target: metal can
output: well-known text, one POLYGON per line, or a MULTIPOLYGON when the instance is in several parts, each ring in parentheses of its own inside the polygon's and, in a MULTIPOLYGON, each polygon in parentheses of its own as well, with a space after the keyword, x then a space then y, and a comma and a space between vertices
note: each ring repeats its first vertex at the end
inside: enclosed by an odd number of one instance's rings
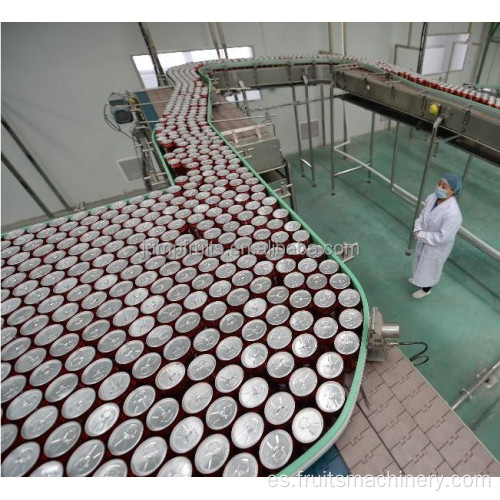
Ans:
POLYGON ((177 456, 167 461, 160 470, 157 475, 159 477, 191 477, 193 472, 192 462, 187 458, 183 456, 177 456))
POLYGON ((5 453, 13 446, 17 439, 19 430, 17 424, 9 423, 1 426, 1 451, 2 455, 5 453))
POLYGON ((82 426, 77 422, 71 421, 63 424, 54 430, 48 437, 45 442, 43 452, 46 457, 51 458, 57 458, 62 461, 76 444, 79 440, 82 433, 82 426))
POLYGON ((282 391, 274 394, 268 399, 264 408, 264 414, 267 421, 271 425, 282 428, 288 424, 295 412, 295 401, 293 397, 290 393, 282 391))
POLYGON ((202 381, 209 382, 215 378, 215 372, 217 363, 216 359, 213 355, 209 354, 205 354, 196 357, 188 366, 187 372, 189 379, 195 382, 200 382, 202 381))
POLYGON ((156 432, 166 430, 176 420, 179 414, 179 404, 176 399, 170 398, 164 398, 154 404, 150 409, 146 418, 146 424, 149 430, 156 432))
POLYGON ((234 399, 228 396, 223 396, 213 402, 208 408, 205 416, 207 427, 213 431, 219 432, 224 430, 228 431, 235 419, 238 411, 237 403, 234 399))
POLYGON ((335 349, 342 357, 344 361, 346 371, 351 371, 355 368, 357 360, 357 354, 360 344, 360 339, 353 331, 342 331, 336 335, 334 342, 335 349))
POLYGON ((343 373, 344 363, 342 357, 337 353, 329 351, 322 354, 319 358, 316 365, 316 369, 320 377, 326 380, 340 380, 343 373))
POLYGON ((233 424, 231 432, 231 442, 238 448, 250 451, 256 448, 261 439, 264 432, 264 427, 265 427, 263 418, 257 412, 248 412, 240 416, 233 424))
POLYGON ((363 322, 363 314, 357 309, 350 308, 342 311, 339 315, 338 320, 341 327, 347 330, 354 331, 358 330, 361 326, 363 322))
POLYGON ((229 455, 230 447, 229 441, 223 434, 213 434, 204 439, 200 444, 196 452, 194 463, 198 472, 204 475, 212 475, 214 474, 223 467, 229 455))
POLYGON ((292 310, 297 311, 303 309, 309 309, 312 301, 312 296, 310 292, 306 290, 295 290, 289 298, 289 305, 292 310))
POLYGON ((305 444, 309 444, 317 441, 323 432, 324 428, 324 422, 322 414, 317 409, 308 407, 309 408, 304 408, 297 413, 294 418, 292 424, 292 432, 295 439, 300 443, 305 444))
POLYGON ((264 344, 260 343, 255 343, 246 347, 243 351, 241 355, 241 362, 247 373, 255 374, 264 370, 268 355, 268 349, 264 344))
POLYGON ((84 419, 87 415, 91 413, 93 407, 96 400, 96 391, 91 388, 85 387, 78 390, 69 396, 65 401, 62 407, 61 416, 67 420, 73 420, 79 418, 84 419))
POLYGON ((163 352, 163 357, 168 361, 186 362, 192 357, 193 351, 191 340, 186 336, 183 335, 172 338, 165 346, 163 352))
POLYGON ((293 439, 287 431, 281 429, 277 429, 268 433, 262 440, 259 449, 259 459, 265 469, 272 471, 283 468, 289 461, 294 450, 293 443, 293 439))
POLYGON ((170 433, 169 442, 170 447, 173 452, 187 456, 192 456, 196 447, 201 440, 205 431, 203 421, 199 418, 195 416, 188 416, 182 420, 174 427, 170 433))
POLYGON ((18 477, 27 475, 37 462, 40 455, 40 447, 38 443, 31 441, 22 444, 6 456, 2 462, 2 476, 11 477, 18 477))
POLYGON ((98 467, 104 456, 105 450, 104 444, 99 439, 95 439, 84 442, 71 456, 66 467, 66 472, 69 477, 82 477, 87 476, 93 472, 98 467))
POLYGON ((315 311, 320 315, 328 315, 334 312, 336 302, 336 297, 335 293, 331 290, 327 289, 317 291, 314 295, 313 299, 314 307, 315 311))
POLYGON ((157 388, 167 394, 175 394, 180 393, 185 386, 187 381, 186 368, 184 364, 180 362, 172 362, 161 368, 156 377, 155 382, 157 388))
POLYGON ((333 290, 337 290, 339 291, 347 288, 351 285, 351 281, 349 276, 347 274, 343 273, 336 273, 331 276, 329 280, 330 285, 333 290))
POLYGON ((128 470, 127 464, 121 459, 112 459, 102 465, 94 472, 93 477, 126 477, 128 470))
POLYGON ((156 393, 155 389, 149 385, 143 385, 136 388, 128 395, 123 404, 123 411, 127 417, 139 417, 149 410, 155 401, 156 393))
POLYGON ((45 399, 48 403, 52 403, 56 405, 61 406, 63 402, 77 387, 79 383, 79 379, 77 375, 73 373, 69 373, 61 376, 54 380, 47 388, 44 395, 45 399))
POLYGON ((98 437, 103 440, 110 433, 110 429, 114 426, 118 419, 120 414, 120 407, 114 403, 106 403, 96 408, 91 414, 90 414, 85 423, 84 429, 87 436, 96 438, 98 437))
POLYGON ((357 307, 360 303, 361 299, 360 295, 358 291, 351 288, 348 288, 341 291, 338 296, 338 303, 344 308, 353 308, 357 307))
POLYGON ((55 425, 58 418, 58 409, 54 406, 43 406, 29 416, 24 423, 21 429, 21 436, 25 441, 36 440, 48 432, 55 425))
POLYGON ((245 408, 258 412, 263 408, 269 392, 269 386, 266 380, 260 377, 254 377, 247 380, 241 387, 239 391, 239 403, 245 408))
POLYGON ((333 415, 339 413, 345 402, 345 390, 340 383, 333 381, 326 381, 318 389, 316 395, 316 403, 318 407, 324 414, 333 415))
POLYGON ((317 384, 318 378, 314 370, 305 366, 294 371, 291 375, 289 381, 289 389, 298 401, 306 401, 314 394, 317 384))
POLYGON ((115 373, 103 381, 98 391, 99 399, 104 402, 113 401, 116 403, 122 402, 129 388, 132 385, 130 376, 127 372, 121 371, 115 373))
POLYGON ((244 378, 244 372, 240 365, 232 364, 221 369, 216 376, 215 381, 215 387, 218 393, 230 396, 235 395, 239 390, 244 378))
POLYGON ((102 354, 109 354, 118 349, 125 342, 127 335, 123 330, 113 330, 102 337, 99 341, 97 347, 98 351, 102 354))

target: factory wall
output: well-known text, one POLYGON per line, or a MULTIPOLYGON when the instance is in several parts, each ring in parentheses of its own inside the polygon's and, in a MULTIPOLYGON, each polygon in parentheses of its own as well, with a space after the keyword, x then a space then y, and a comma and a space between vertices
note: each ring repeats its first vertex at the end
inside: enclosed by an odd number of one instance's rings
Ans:
MULTIPOLYGON (((140 89, 141 83, 130 56, 148 53, 137 23, 2 23, 2 114, 39 162, 70 205, 124 195, 143 186, 141 182, 127 183, 116 165, 116 160, 134 156, 132 141, 123 135, 112 131, 103 121, 103 107, 110 92, 140 89)), ((222 23, 227 46, 252 45, 257 56, 292 54, 312 55, 329 49, 328 23, 222 23)), ((346 23, 346 54, 393 62, 395 45, 408 43, 409 23, 346 23)), ((170 51, 213 48, 208 23, 148 23, 158 51, 170 51)), ((44 214, 2 166, 2 224, 6 225, 44 214)), ((52 211, 63 207, 2 128, 2 150, 52 211)), ((292 106, 271 111, 285 154, 296 151, 297 143, 292 106)), ((349 132, 352 137, 370 131, 370 116, 366 111, 350 106, 347 111, 349 132)), ((477 65, 479 46, 471 45, 464 71, 450 74, 450 82, 459 83, 471 80, 477 65)), ((291 101, 290 89, 264 90, 264 102, 254 102, 251 106, 274 105, 291 101)), ((492 43, 484 75, 499 80, 500 52, 492 43)), ((431 23, 430 33, 461 32, 468 29, 468 23, 431 23)), ((332 23, 333 52, 342 51, 341 23, 332 23)), ((485 31, 483 23, 474 23, 472 27, 471 41, 478 42, 485 31)), ((336 142, 342 138, 342 112, 339 104, 336 122, 336 142)), ((411 44, 418 45, 421 24, 413 22, 411 44)), ((311 110, 312 119, 320 119, 320 103, 312 103, 311 110)), ((326 113, 326 138, 330 141, 328 107, 326 113)), ((311 88, 310 99, 319 98, 319 88, 311 88)), ((376 129, 384 128, 388 122, 376 119, 376 129)), ((305 121, 305 106, 299 110, 300 121, 305 121)), ((416 64, 416 56, 409 54, 408 65, 416 64)), ((304 97, 304 89, 297 89, 299 101, 304 97)), ((321 144, 321 133, 313 145, 321 144)))

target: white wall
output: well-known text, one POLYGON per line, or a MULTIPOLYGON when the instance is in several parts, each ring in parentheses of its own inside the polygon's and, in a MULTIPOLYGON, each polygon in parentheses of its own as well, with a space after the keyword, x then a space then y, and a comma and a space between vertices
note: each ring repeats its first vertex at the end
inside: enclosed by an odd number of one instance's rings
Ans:
MULTIPOLYGON (((21 138, 71 205, 118 196, 143 187, 141 182, 127 183, 114 163, 117 159, 134 156, 132 141, 106 127, 102 117, 102 109, 110 91, 139 90, 140 82, 130 56, 148 53, 137 23, 2 23, 2 114, 21 138)), ((328 23, 222 23, 228 46, 252 45, 257 56, 296 54, 317 54, 319 50, 329 50, 328 23)), ((393 62, 395 43, 407 44, 409 23, 347 23, 345 27, 347 39, 346 50, 348 54, 393 62)), ((213 44, 207 23, 149 23, 150 29, 158 51, 170 51, 211 48, 213 44)), ((2 166, 2 224, 9 224, 43 214, 7 171, 2 166)), ((63 207, 22 155, 17 147, 2 129, 2 147, 4 152, 52 211, 63 207)), ((293 107, 277 110, 276 124, 285 153, 297 151, 293 107)), ((366 133, 370 128, 369 114, 352 106, 349 112, 349 125, 351 136, 366 133)), ((499 83, 500 52, 494 43, 488 56, 484 74, 489 83, 499 83)), ((465 71, 449 75, 454 83, 470 80, 476 69, 479 47, 470 47, 465 71)), ((430 33, 461 32, 468 27, 468 23, 430 23, 430 33)), ((264 91, 267 105, 291 100, 291 90, 264 91)), ((333 48, 336 53, 342 51, 341 23, 333 23, 333 48)), ((479 42, 484 30, 483 23, 474 23, 472 27, 472 41, 479 42)), ((413 23, 412 45, 418 44, 422 23, 413 23)), ((320 118, 319 104, 312 104, 312 118, 320 118)), ((340 113, 336 137, 341 138, 340 113)), ((311 89, 311 99, 319 95, 318 89, 311 89)), ((301 120, 306 120, 304 107, 300 110, 301 120)), ((303 89, 298 89, 298 97, 303 98, 303 89)), ((377 129, 385 125, 377 121, 377 129)))

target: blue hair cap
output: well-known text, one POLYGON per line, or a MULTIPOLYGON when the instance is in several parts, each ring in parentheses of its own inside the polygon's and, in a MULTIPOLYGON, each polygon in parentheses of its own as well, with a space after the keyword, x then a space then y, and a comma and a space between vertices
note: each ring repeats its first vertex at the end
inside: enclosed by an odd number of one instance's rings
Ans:
POLYGON ((454 196, 458 196, 461 191, 462 187, 462 178, 459 174, 452 172, 445 172, 441 177, 441 179, 445 181, 454 191, 454 196))

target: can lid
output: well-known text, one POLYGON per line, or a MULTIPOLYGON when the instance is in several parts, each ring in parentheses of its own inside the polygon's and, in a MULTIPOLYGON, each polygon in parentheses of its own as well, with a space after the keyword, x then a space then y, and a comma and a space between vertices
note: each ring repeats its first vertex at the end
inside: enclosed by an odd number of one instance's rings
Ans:
POLYGON ((52 345, 49 352, 54 357, 60 357, 64 356, 72 350, 78 345, 80 341, 80 337, 76 334, 67 334, 55 340, 52 345))
POLYGON ((110 401, 117 398, 126 391, 130 383, 131 378, 129 374, 122 371, 114 374, 107 378, 101 385, 98 392, 99 398, 103 401, 110 401))
POLYGON ((257 376, 246 381, 241 387, 239 393, 239 402, 246 408, 255 408, 261 405, 267 397, 269 392, 269 387, 267 381, 264 379, 257 376))
POLYGON ((341 384, 333 381, 329 381, 322 384, 318 389, 316 395, 316 402, 318 406, 322 411, 330 413, 338 411, 344 405, 345 399, 345 390, 341 384))
POLYGON ((51 359, 38 366, 31 374, 29 380, 30 384, 34 387, 42 386, 46 384, 56 377, 60 372, 62 368, 62 362, 58 360, 51 359))
POLYGON ((66 467, 66 473, 71 477, 81 477, 89 475, 97 468, 103 457, 105 452, 105 448, 103 443, 97 439, 93 439, 85 442, 71 455, 66 467))
POLYGON ((110 321, 102 319, 95 322, 91 323, 86 327, 82 333, 82 338, 86 341, 94 341, 99 339, 106 334, 110 327, 110 321))
MULTIPOLYGON (((11 364, 6 362, 2 362, 1 365, 1 381, 3 382, 7 377, 10 373, 12 368, 11 364)), ((2 385, 2 389, 3 391, 3 387, 2 385)), ((2 401, 3 403, 3 399, 2 397, 2 401)))
POLYGON ((46 433, 56 422, 58 415, 58 409, 54 406, 43 406, 30 415, 24 423, 21 430, 22 437, 26 440, 36 439, 46 433))
POLYGON ((3 454, 15 441, 18 434, 18 426, 12 423, 7 423, 9 424, 2 425, 0 435, 1 433, 1 453, 3 454))
POLYGON ((250 292, 245 288, 236 288, 229 293, 226 299, 226 301, 230 307, 237 307, 242 305, 246 303, 250 296, 250 292))
POLYGON ((231 283, 226 280, 220 280, 215 282, 210 286, 209 291, 209 295, 213 298, 217 298, 224 297, 230 292, 231 288, 231 283))
POLYGON ((278 392, 271 396, 266 403, 264 410, 264 414, 268 422, 273 425, 282 425, 289 421, 295 411, 295 401, 292 395, 287 392, 278 392))
POLYGON ((147 412, 155 400, 156 392, 152 386, 146 385, 135 388, 127 397, 123 405, 123 410, 126 415, 130 417, 135 417, 147 412))
POLYGON ((147 378, 153 375, 159 368, 161 364, 162 360, 161 356, 157 353, 153 353, 149 352, 137 360, 134 365, 132 370, 132 374, 134 378, 139 380, 147 378))
POLYGON ((187 371, 189 378, 195 382, 203 380, 210 376, 215 370, 216 366, 216 361, 215 357, 209 354, 205 354, 196 357, 189 365, 187 371))
MULTIPOLYGON (((31 292, 24 298, 24 302, 27 304, 31 305, 38 304, 41 302, 51 293, 50 288, 46 287, 39 287, 31 292)), ((3 289, 2 292, 4 291, 3 289)))
POLYGON ((212 474, 221 468, 227 460, 230 449, 230 444, 228 439, 222 434, 215 434, 207 437, 198 447, 194 460, 196 469, 202 474, 212 474))
POLYGON ((182 408, 186 413, 195 414, 201 411, 207 407, 212 399, 213 395, 213 389, 211 385, 205 382, 199 382, 187 389, 182 399, 182 408))
MULTIPOLYGON (((5 380, 1 385, 1 403, 3 404, 13 399, 20 394, 26 385, 26 377, 22 375, 14 375, 5 380)), ((2 367, 7 363, 2 363, 2 367)))
POLYGON ((227 334, 231 334, 236 332, 243 326, 244 322, 244 317, 241 313, 235 312, 231 312, 223 317, 221 321, 219 326, 222 333, 227 334))
POLYGON ((186 373, 186 368, 184 364, 179 362, 173 362, 168 364, 161 368, 156 377, 155 382, 156 386, 161 390, 167 390, 172 388, 179 384, 184 377, 186 373))
POLYGON ((171 339, 165 346, 163 353, 164 358, 169 361, 175 361, 182 358, 189 350, 191 347, 191 342, 189 338, 185 336, 178 336, 171 339))
POLYGON ((335 290, 340 290, 348 288, 351 284, 351 281, 348 275, 344 273, 336 273, 331 276, 329 282, 331 287, 335 290))
POLYGON ((123 309, 116 313, 113 319, 113 325, 118 327, 122 327, 130 324, 136 319, 139 314, 139 309, 135 307, 128 307, 123 309))
POLYGON ((244 306, 243 311, 246 316, 250 318, 256 318, 263 315, 267 308, 267 302, 263 299, 259 298, 255 298, 248 301, 244 306))
POLYGON ((268 349, 264 344, 260 343, 255 343, 246 347, 243 351, 241 356, 241 360, 244 367, 250 369, 257 368, 261 366, 266 362, 268 354, 268 349))
POLYGON ((244 372, 240 365, 233 364, 225 367, 220 370, 217 375, 215 381, 215 386, 218 392, 223 393, 230 393, 238 388, 242 382, 244 377, 244 372))
POLYGON ((109 374, 113 367, 112 361, 108 358, 102 358, 93 362, 87 366, 83 373, 81 377, 82 382, 86 385, 93 385, 98 383, 105 379, 109 374))
POLYGON ((65 455, 76 443, 81 435, 82 429, 81 424, 72 420, 60 426, 52 432, 45 442, 44 447, 44 454, 49 458, 56 458, 65 455))
POLYGON ((292 345, 292 350, 295 356, 301 358, 307 358, 315 352, 317 348, 317 339, 313 335, 309 334, 302 334, 294 338, 292 345))
POLYGON ((311 443, 317 440, 323 432, 324 426, 323 418, 320 412, 314 408, 304 408, 297 413, 293 419, 292 428, 293 437, 302 443, 311 443))
POLYGON ((244 414, 238 418, 232 426, 231 437, 233 444, 240 449, 247 449, 252 447, 260 441, 264 431, 264 420, 258 413, 250 412, 244 414))
POLYGON ((173 398, 164 398, 154 404, 149 411, 146 420, 147 427, 152 431, 160 431, 166 429, 176 419, 179 412, 179 403, 173 398))
POLYGON ((338 329, 338 325, 335 319, 331 317, 323 317, 316 321, 313 329, 316 336, 321 339, 329 339, 333 337, 337 333, 338 329))
POLYGON ((37 409, 42 399, 42 392, 37 389, 31 389, 20 394, 12 401, 7 409, 6 414, 7 419, 13 421, 22 419, 37 409))
POLYGON ((172 278, 168 277, 164 277, 157 280, 151 285, 150 289, 151 293, 156 294, 163 294, 169 291, 172 287, 174 282, 172 278))
POLYGON ((298 369, 290 376, 289 385, 291 391, 294 395, 299 397, 303 397, 307 396, 313 392, 316 388, 318 379, 315 371, 310 368, 303 367, 298 369))
POLYGON ((134 338, 142 337, 148 334, 155 325, 155 320, 153 316, 142 316, 138 318, 129 326, 128 331, 129 335, 134 338))
POLYGON ((157 475, 159 477, 191 477, 193 470, 191 461, 187 458, 183 456, 177 456, 166 462, 157 475))
POLYGON ((216 354, 219 359, 223 361, 228 361, 233 359, 239 356, 243 347, 243 343, 241 338, 234 336, 230 336, 222 340, 218 345, 216 349, 216 354))
MULTIPOLYGON (((43 314, 47 314, 51 312, 56 311, 64 302, 64 297, 61 295, 51 295, 40 303, 37 309, 39 313, 43 314)), ((58 320, 53 317, 56 322, 58 320)), ((78 306, 75 307, 78 309, 78 306)))
POLYGON ((141 421, 137 419, 128 419, 117 426, 113 431, 108 440, 108 449, 113 456, 120 456, 126 454, 134 448, 140 440, 143 434, 144 427, 141 421))
POLYGON ((301 310, 296 312, 291 316, 290 321, 290 325, 292 329, 297 332, 307 331, 312 325, 314 321, 313 315, 309 311, 301 310))
POLYGON ((94 410, 87 419, 85 425, 85 433, 90 437, 96 437, 101 436, 107 432, 117 422, 120 412, 120 408, 115 403, 105 403, 94 410))
POLYGON ((359 348, 360 342, 359 338, 354 332, 348 331, 341 332, 335 337, 334 344, 336 351, 341 354, 346 355, 354 354, 359 348))
POLYGON ((123 460, 119 459, 112 459, 99 467, 93 475, 93 477, 126 477, 128 472, 127 465, 123 460))
POLYGON ((307 287, 313 291, 317 291, 322 289, 326 287, 328 280, 326 276, 321 273, 313 273, 307 278, 306 283, 307 287))
POLYGON ((258 464, 257 460, 253 455, 249 453, 244 452, 236 455, 231 458, 224 469, 223 476, 226 477, 258 477, 258 464))
POLYGON ((360 295, 358 291, 353 289, 348 288, 341 291, 338 297, 339 302, 342 306, 347 307, 353 307, 359 304, 360 300, 360 295))
POLYGON ((316 307, 325 309, 330 308, 334 305, 336 300, 336 294, 332 291, 327 289, 323 289, 316 292, 314 296, 314 303, 316 307))
POLYGON ((74 419, 79 417, 88 411, 94 403, 96 398, 96 393, 94 389, 85 387, 85 388, 80 389, 68 397, 68 399, 64 402, 61 413, 62 416, 67 419, 74 419))
POLYGON ((40 454, 40 447, 38 443, 34 442, 26 442, 17 447, 17 448, 4 458, 2 462, 2 476, 11 477, 17 477, 24 476, 36 463, 40 454))
POLYGON ((324 352, 320 357, 317 362, 316 367, 318 372, 323 378, 330 379, 336 378, 338 376, 342 373, 344 366, 343 360, 340 355, 334 352, 324 352))
POLYGON ((206 413, 206 422, 208 427, 212 430, 219 431, 231 425, 237 413, 237 402, 232 398, 227 396, 223 396, 212 403, 206 413))
POLYGON ((209 328, 204 330, 198 334, 193 341, 193 345, 195 350, 199 352, 205 352, 211 350, 219 342, 220 336, 219 332, 213 328, 209 328))
POLYGON ((180 421, 173 429, 170 434, 169 444, 172 450, 176 453, 187 453, 197 446, 202 437, 204 430, 204 426, 202 421, 199 417, 190 416, 180 421))
POLYGON ((78 384, 79 379, 77 375, 73 373, 69 373, 59 377, 51 383, 48 387, 45 392, 45 398, 49 403, 53 403, 64 399, 75 389, 78 384))
POLYGON ((272 431, 265 436, 262 441, 259 448, 259 458, 264 467, 273 470, 281 468, 289 461, 293 451, 293 440, 289 433, 284 430, 278 429, 272 431))
POLYGON ((91 363, 95 356, 96 350, 93 346, 85 346, 80 348, 71 354, 67 359, 64 366, 67 371, 73 372, 77 372, 84 368, 91 363))
POLYGON ((99 352, 104 353, 108 353, 113 351, 117 349, 125 342, 126 338, 126 333, 122 330, 114 330, 104 335, 100 340, 98 344, 98 348, 99 352))
POLYGON ((121 346, 118 350, 115 356, 115 362, 121 365, 128 365, 136 361, 140 357, 144 350, 144 343, 139 340, 134 340, 126 343, 121 346))
POLYGON ((359 310, 350 308, 351 309, 346 309, 340 313, 339 318, 339 322, 341 326, 347 329, 352 330, 356 329, 362 324, 363 320, 363 315, 359 310))
POLYGON ((9 314, 13 311, 17 309, 22 302, 23 301, 19 298, 15 297, 2 301, 1 306, 1 315, 4 316, 9 314))
POLYGON ((298 269, 301 273, 308 274, 314 273, 318 267, 318 263, 313 258, 307 257, 308 258, 301 259, 298 264, 298 269))
POLYGON ((25 306, 11 313, 7 319, 7 324, 10 326, 17 326, 31 318, 35 314, 36 310, 33 306, 25 306))
POLYGON ((93 320, 94 314, 90 311, 84 311, 77 314, 70 319, 66 324, 66 329, 70 331, 78 331, 83 329, 93 320))
POLYGON ((17 360, 15 364, 15 371, 20 374, 28 372, 34 369, 43 362, 48 352, 44 349, 39 347, 37 348, 31 349, 21 356, 17 360))

